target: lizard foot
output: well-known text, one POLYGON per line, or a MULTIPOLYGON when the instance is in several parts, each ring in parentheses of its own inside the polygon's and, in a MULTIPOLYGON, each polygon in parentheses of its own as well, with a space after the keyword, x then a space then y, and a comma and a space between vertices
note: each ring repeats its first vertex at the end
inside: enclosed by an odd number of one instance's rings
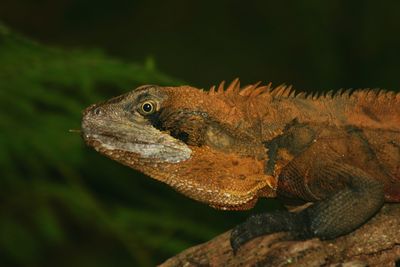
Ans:
POLYGON ((305 238, 307 231, 307 229, 303 214, 298 214, 285 211, 275 211, 277 212, 253 215, 247 219, 244 223, 238 225, 231 231, 230 242, 234 255, 242 245, 255 238, 264 235, 280 232, 291 232, 293 235, 293 239, 305 238))
POLYGON ((280 232, 289 232, 292 240, 299 240, 313 237, 317 237, 321 239, 332 239, 350 232, 354 230, 370 219, 382 207, 384 200, 383 187, 378 181, 368 178, 361 178, 357 176, 352 176, 348 186, 323 200, 315 203, 313 205, 298 213, 293 213, 286 211, 277 211, 270 213, 265 213, 251 216, 243 223, 235 227, 232 232, 230 240, 234 254, 245 243, 259 236, 280 232))

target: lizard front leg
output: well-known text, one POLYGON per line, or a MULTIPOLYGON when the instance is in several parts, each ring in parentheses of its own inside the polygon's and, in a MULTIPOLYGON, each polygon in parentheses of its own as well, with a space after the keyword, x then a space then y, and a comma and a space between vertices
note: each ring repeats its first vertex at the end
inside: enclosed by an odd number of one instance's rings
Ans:
POLYGON ((301 194, 308 194, 315 199, 322 198, 310 207, 298 213, 293 213, 286 211, 279 211, 251 216, 247 221, 234 228, 231 234, 231 245, 235 253, 240 246, 256 237, 277 232, 289 232, 294 240, 316 237, 323 239, 332 239, 344 234, 346 234, 354 230, 364 223, 376 213, 382 207, 384 200, 383 187, 381 183, 362 171, 348 165, 331 162, 321 166, 317 172, 321 177, 317 179, 312 179, 312 183, 304 185, 299 181, 304 181, 304 177, 299 177, 300 173, 296 170, 290 169, 282 174, 281 180, 284 184, 290 178, 290 186, 294 187, 293 189, 301 194), (296 186, 305 188, 295 188, 296 186), (330 193, 324 193, 323 190, 330 193))

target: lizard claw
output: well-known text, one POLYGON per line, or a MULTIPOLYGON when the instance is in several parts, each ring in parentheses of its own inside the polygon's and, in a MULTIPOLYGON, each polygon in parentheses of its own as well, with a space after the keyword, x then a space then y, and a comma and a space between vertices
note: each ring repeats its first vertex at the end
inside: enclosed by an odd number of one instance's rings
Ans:
POLYGON ((231 232, 230 238, 230 242, 233 252, 234 255, 236 255, 239 248, 245 243, 251 239, 251 236, 247 230, 246 231, 245 223, 235 226, 231 232))
POLYGON ((304 224, 303 214, 299 214, 299 215, 284 211, 278 211, 271 213, 254 215, 248 218, 245 222, 234 227, 231 233, 230 240, 231 246, 233 250, 234 256, 242 245, 255 238, 263 235, 272 234, 278 232, 290 232, 295 240, 296 239, 300 238, 301 234, 306 234, 306 228, 304 224))
POLYGON ((234 227, 231 233, 230 240, 231 246, 234 254, 235 256, 237 252, 240 247, 244 244, 258 236, 262 235, 264 231, 260 231, 263 227, 261 218, 262 220, 262 215, 254 215, 250 217, 244 222, 234 227))

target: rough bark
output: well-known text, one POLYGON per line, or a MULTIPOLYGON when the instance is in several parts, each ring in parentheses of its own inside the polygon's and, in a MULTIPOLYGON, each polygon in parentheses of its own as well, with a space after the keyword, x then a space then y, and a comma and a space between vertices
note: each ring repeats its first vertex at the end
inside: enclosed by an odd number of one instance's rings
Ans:
POLYGON ((230 230, 203 244, 190 248, 175 256, 160 265, 164 267, 171 266, 293 266, 393 266, 400 266, 400 204, 386 204, 378 214, 367 223, 352 233, 334 240, 324 241, 313 239, 302 241, 290 241, 285 233, 279 233, 255 239, 243 246, 234 257, 229 242, 230 230))

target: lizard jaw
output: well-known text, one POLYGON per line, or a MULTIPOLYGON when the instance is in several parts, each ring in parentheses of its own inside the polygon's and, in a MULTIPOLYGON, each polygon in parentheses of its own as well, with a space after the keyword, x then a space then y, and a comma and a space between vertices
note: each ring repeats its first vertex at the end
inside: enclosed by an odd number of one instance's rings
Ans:
MULTIPOLYGON (((99 151, 119 151, 133 153, 139 159, 151 160, 159 162, 172 163, 178 163, 187 160, 191 157, 192 152, 188 145, 180 140, 174 138, 168 134, 159 130, 148 124, 142 123, 139 121, 118 120, 117 117, 122 115, 111 112, 102 116, 95 113, 96 106, 88 108, 84 113, 82 121, 82 136, 86 144, 94 148, 99 151)), ((119 159, 110 157, 113 159, 119 161, 119 159)))
POLYGON ((99 151, 120 151, 133 153, 139 158, 154 160, 158 162, 173 163, 177 163, 190 159, 192 151, 186 144, 175 139, 166 141, 159 143, 146 140, 139 140, 131 141, 99 134, 84 134, 84 139, 87 145, 95 147, 94 148, 99 151))

